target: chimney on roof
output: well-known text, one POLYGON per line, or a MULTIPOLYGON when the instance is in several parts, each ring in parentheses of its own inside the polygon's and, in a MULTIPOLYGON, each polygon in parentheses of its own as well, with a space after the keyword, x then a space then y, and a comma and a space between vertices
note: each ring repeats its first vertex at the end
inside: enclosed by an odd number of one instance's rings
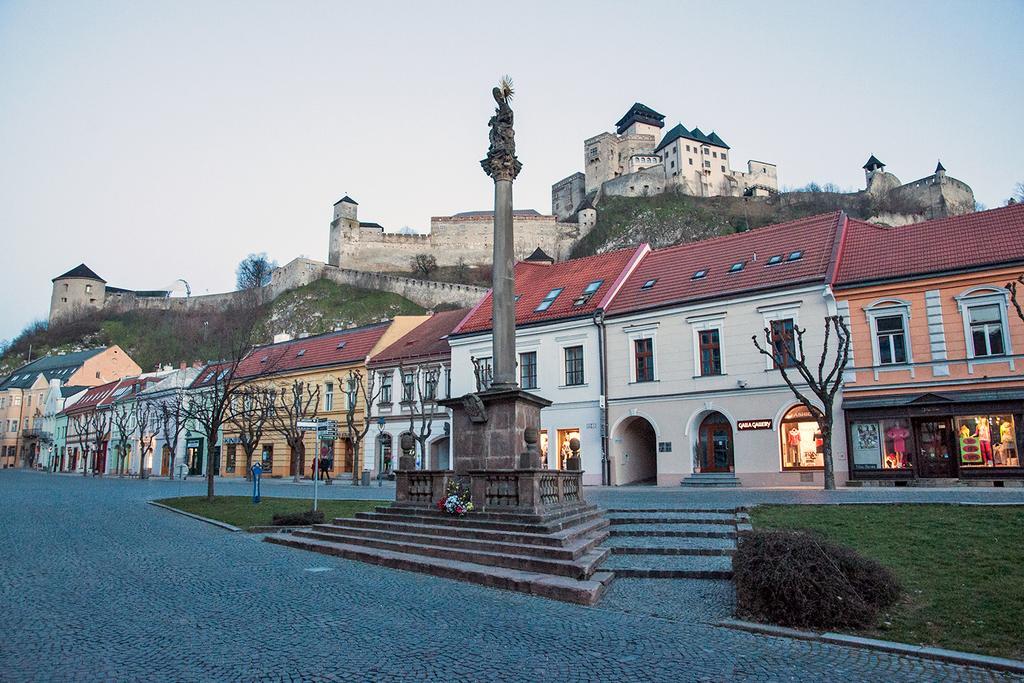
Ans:
POLYGON ((300 332, 297 336, 298 339, 304 339, 309 337, 311 335, 307 332, 300 332))
POLYGON ((187 364, 185 360, 181 360, 179 366, 179 370, 183 370, 187 368, 187 364))
POLYGON ((203 365, 202 361, 196 360, 194 360, 191 367, 197 369, 203 367, 203 365))
POLYGON ((292 336, 288 333, 285 332, 283 333, 274 334, 273 341, 274 344, 286 342, 291 340, 292 336))

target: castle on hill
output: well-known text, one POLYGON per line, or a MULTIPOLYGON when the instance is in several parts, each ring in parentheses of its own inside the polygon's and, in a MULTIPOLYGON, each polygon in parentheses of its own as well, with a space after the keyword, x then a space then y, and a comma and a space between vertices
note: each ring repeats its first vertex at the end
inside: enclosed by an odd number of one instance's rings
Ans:
POLYGON ((706 135, 699 128, 687 129, 681 122, 662 135, 665 116, 638 101, 615 123, 616 133, 603 132, 584 140, 584 172, 577 172, 552 185, 552 213, 561 220, 568 220, 582 208, 593 207, 602 196, 650 196, 672 191, 695 196, 767 196, 778 192, 777 167, 773 163, 749 160, 746 171, 736 171, 731 168, 732 148, 714 131, 706 135))

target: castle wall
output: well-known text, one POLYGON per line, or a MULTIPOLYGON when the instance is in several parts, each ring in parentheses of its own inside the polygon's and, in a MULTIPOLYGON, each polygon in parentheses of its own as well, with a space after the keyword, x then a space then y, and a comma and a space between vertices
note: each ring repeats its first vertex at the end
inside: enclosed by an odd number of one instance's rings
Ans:
POLYGON ((585 183, 585 177, 583 173, 578 172, 552 185, 552 214, 559 220, 566 220, 574 213, 576 208, 584 199, 586 195, 585 183))
POLYGON ((609 196, 640 197, 658 195, 664 192, 668 182, 664 174, 664 167, 658 166, 638 172, 623 175, 605 182, 602 188, 602 194, 609 196))
POLYGON ((474 306, 486 293, 488 289, 468 285, 419 280, 381 273, 360 271, 344 268, 326 267, 324 271, 324 277, 338 283, 361 288, 392 292, 401 296, 425 308, 434 308, 443 304, 454 304, 465 307, 474 306))

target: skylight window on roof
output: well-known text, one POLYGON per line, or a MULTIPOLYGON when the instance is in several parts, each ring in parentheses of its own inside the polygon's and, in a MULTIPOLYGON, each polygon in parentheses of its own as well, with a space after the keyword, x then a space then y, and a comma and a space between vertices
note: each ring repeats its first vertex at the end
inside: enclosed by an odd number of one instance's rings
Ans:
POLYGON ((643 290, 649 290, 653 288, 657 281, 656 277, 655 279, 649 279, 643 283, 640 289, 643 290))
POLYGON ((521 295, 517 294, 514 297, 514 303, 519 303, 517 302, 521 299, 521 295))
POLYGON ((597 280, 589 283, 583 292, 584 295, 593 295, 597 290, 603 283, 603 280, 597 280))
POLYGON ((337 344, 336 349, 339 350, 344 349, 346 345, 346 341, 342 340, 337 344))
POLYGON ((217 378, 217 382, 222 380, 228 375, 229 371, 230 370, 226 368, 220 372, 217 378))
POLYGON ((296 354, 297 359, 299 357, 300 357, 304 356, 306 352, 306 349, 300 349, 296 354))
POLYGON ((704 278, 707 274, 707 269, 703 269, 695 272, 691 279, 695 280, 704 278))
POLYGON ((264 356, 260 359, 260 363, 267 363, 269 356, 264 356))
POLYGON ((735 273, 739 272, 743 270, 745 266, 745 262, 741 261, 733 264, 730 268, 728 273, 735 273))
POLYGON ((798 250, 790 253, 787 258, 788 262, 799 260, 803 257, 803 250, 798 250))
POLYGON ((783 258, 783 255, 772 255, 766 263, 766 266, 776 265, 782 262, 783 258))
POLYGON ((548 310, 563 290, 563 288, 556 288, 551 290, 537 307, 534 312, 542 312, 548 310))

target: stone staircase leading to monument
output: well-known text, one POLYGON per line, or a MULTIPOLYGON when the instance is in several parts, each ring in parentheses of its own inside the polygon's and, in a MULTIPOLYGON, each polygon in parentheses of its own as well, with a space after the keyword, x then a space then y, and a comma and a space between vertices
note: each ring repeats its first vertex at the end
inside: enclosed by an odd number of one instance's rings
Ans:
POLYGON ((395 506, 378 508, 373 512, 357 513, 354 518, 338 518, 327 524, 315 525, 311 529, 264 537, 267 542, 404 570, 413 571, 590 606, 599 600, 614 576, 598 568, 613 550, 600 546, 609 536, 609 521, 596 506, 581 504, 540 515, 477 512, 460 518, 432 508, 395 506))
POLYGON ((663 579, 730 579, 732 575, 732 556, 736 548, 738 533, 748 520, 746 513, 736 508, 656 508, 652 509, 609 509, 607 513, 610 524, 610 535, 603 545, 613 553, 602 568, 614 572, 616 577, 663 579))

